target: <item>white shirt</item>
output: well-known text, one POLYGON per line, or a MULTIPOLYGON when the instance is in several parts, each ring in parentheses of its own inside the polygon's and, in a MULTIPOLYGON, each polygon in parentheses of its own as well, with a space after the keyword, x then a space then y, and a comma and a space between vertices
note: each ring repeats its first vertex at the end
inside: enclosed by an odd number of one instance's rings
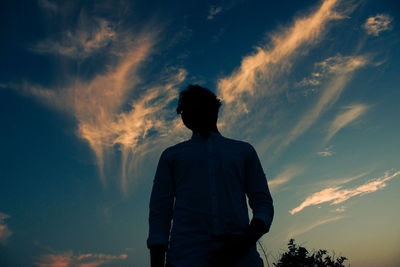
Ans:
MULTIPOLYGON (((214 249, 220 245, 212 235, 233 234, 243 234, 248 227, 249 223, 246 195, 253 213, 253 217, 262 220, 269 230, 272 221, 274 212, 272 199, 268 188, 267 181, 255 149, 248 143, 226 138, 217 132, 212 132, 207 139, 198 134, 193 134, 191 139, 168 148, 161 155, 155 176, 150 201, 149 234, 146 245, 160 244, 169 245, 167 253, 167 261, 178 267, 208 266, 207 257, 209 249, 214 249), (174 223, 171 230, 171 218, 174 223)), ((245 256, 238 266, 264 266, 255 246, 252 250, 245 256)))

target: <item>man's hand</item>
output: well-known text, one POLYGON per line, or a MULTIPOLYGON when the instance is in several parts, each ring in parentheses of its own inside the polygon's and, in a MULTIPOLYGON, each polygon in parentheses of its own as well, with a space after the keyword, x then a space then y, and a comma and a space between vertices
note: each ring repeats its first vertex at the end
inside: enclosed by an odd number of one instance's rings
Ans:
POLYGON ((232 267, 236 265, 246 253, 248 250, 248 246, 243 243, 245 239, 244 235, 233 235, 228 237, 227 237, 222 246, 215 250, 209 251, 208 260, 212 267, 232 267))
POLYGON ((167 247, 164 245, 159 244, 161 245, 153 245, 150 247, 151 261, 151 267, 164 267, 165 263, 165 254, 167 250, 167 247))
POLYGON ((227 267, 231 267, 236 265, 246 254, 250 248, 254 246, 259 238, 268 231, 267 227, 263 221, 257 219, 253 219, 250 224, 245 234, 241 235, 231 235, 225 238, 223 245, 219 248, 215 250, 210 251, 208 257, 209 262, 212 267, 227 267))

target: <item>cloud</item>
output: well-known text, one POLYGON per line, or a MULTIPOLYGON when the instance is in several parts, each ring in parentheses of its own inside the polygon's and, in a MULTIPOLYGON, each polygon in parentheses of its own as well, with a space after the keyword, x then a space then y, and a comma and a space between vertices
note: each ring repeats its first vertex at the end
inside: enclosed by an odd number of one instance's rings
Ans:
POLYGON ((12 235, 12 231, 8 228, 8 226, 5 222, 6 219, 10 218, 10 216, 4 213, 0 212, 0 244, 6 244, 7 239, 12 235))
POLYGON ((366 31, 368 35, 379 36, 380 33, 391 29, 391 25, 392 19, 389 15, 383 14, 378 14, 378 15, 371 17, 368 18, 363 26, 366 31))
POLYGON ((335 153, 331 151, 320 151, 322 152, 317 152, 317 154, 323 157, 329 157, 333 155, 335 153))
POLYGON ((216 15, 222 11, 222 7, 220 6, 215 6, 214 5, 210 6, 210 7, 207 19, 210 20, 212 20, 215 16, 216 15))
MULTIPOLYGON (((107 177, 120 177, 117 181, 123 193, 128 193, 129 186, 140 173, 143 168, 137 168, 151 151, 158 151, 163 144, 172 140, 178 140, 186 135, 178 116, 172 117, 175 113, 170 103, 178 96, 178 86, 185 80, 187 73, 185 69, 172 67, 165 68, 158 76, 156 81, 144 82, 139 70, 149 61, 150 56, 154 53, 160 30, 156 28, 145 27, 139 32, 128 31, 114 32, 106 21, 98 21, 100 26, 93 31, 91 27, 86 27, 86 17, 72 36, 66 41, 52 47, 53 43, 44 40, 43 47, 49 48, 52 52, 72 57, 88 57, 104 47, 112 38, 116 37, 116 42, 112 42, 109 47, 105 48, 109 56, 105 70, 95 71, 93 77, 74 77, 71 82, 66 73, 63 88, 48 88, 27 82, 8 85, 25 95, 32 96, 50 107, 67 113, 75 117, 77 122, 76 134, 88 142, 96 157, 102 184, 107 185, 107 177), (120 169, 109 168, 113 173, 107 173, 107 168, 112 163, 115 150, 121 153, 120 169)), ((40 48, 34 51, 41 53, 40 48)))
POLYGON ((320 97, 316 104, 304 114, 297 124, 292 129, 280 145, 278 149, 278 153, 284 149, 313 125, 321 115, 334 105, 338 99, 345 87, 352 77, 354 71, 367 64, 367 58, 364 56, 345 56, 337 55, 337 56, 329 58, 317 64, 320 68, 324 76, 330 76, 320 97))
POLYGON ((327 142, 339 131, 350 123, 352 122, 364 114, 369 108, 370 107, 364 104, 354 104, 349 106, 345 107, 345 110, 336 116, 336 117, 329 127, 327 137, 325 138, 325 142, 327 142))
POLYGON ((326 147, 324 150, 324 151, 317 152, 317 156, 318 155, 322 157, 329 157, 333 155, 334 154, 336 153, 332 151, 332 147, 334 146, 328 146, 330 147, 326 147))
POLYGON ((215 5, 210 5, 208 12, 208 14, 207 19, 210 20, 214 19, 216 15, 221 13, 222 12, 226 12, 231 9, 233 8, 242 2, 244 1, 242 0, 229 0, 227 1, 222 1, 219 6, 215 5))
POLYGON ((63 102, 78 120, 77 134, 88 142, 96 156, 103 184, 106 184, 104 169, 106 162, 110 160, 107 155, 117 147, 122 154, 121 165, 120 188, 126 194, 128 190, 129 176, 138 164, 139 160, 152 150, 157 149, 154 143, 156 139, 160 145, 171 136, 178 139, 180 133, 184 132, 179 120, 167 118, 174 113, 168 106, 177 94, 179 84, 185 79, 186 71, 182 69, 172 69, 158 80, 163 85, 156 85, 136 94, 136 98, 130 101, 129 108, 125 112, 121 109, 126 100, 128 92, 134 91, 137 80, 134 70, 145 57, 148 47, 142 43, 139 47, 126 54, 121 63, 114 69, 103 75, 98 76, 89 82, 78 81, 74 87, 66 88, 57 95, 47 94, 54 91, 37 89, 30 91, 40 98, 46 97, 50 104, 63 102))
POLYGON ((341 186, 330 187, 322 190, 313 194, 309 196, 297 207, 289 211, 292 215, 299 212, 305 208, 311 206, 313 206, 325 203, 329 203, 332 205, 339 204, 355 196, 368 194, 379 190, 387 186, 386 182, 400 175, 400 170, 391 174, 387 171, 384 176, 371 180, 364 184, 352 189, 345 189, 341 186))
POLYGON ((354 176, 341 178, 332 179, 320 182, 323 184, 323 185, 333 187, 331 186, 342 185, 348 183, 352 181, 354 181, 365 176, 371 172, 369 171, 365 171, 367 172, 364 172, 354 176))
POLYGON ((342 206, 335 209, 335 212, 345 212, 346 208, 346 207, 342 205, 342 206))
POLYGON ((55 11, 56 13, 59 9, 56 3, 53 2, 48 0, 38 0, 38 5, 42 8, 50 11, 55 13, 55 11))
POLYGON ((148 58, 154 43, 154 35, 150 32, 138 36, 134 39, 124 39, 126 50, 120 50, 116 65, 113 67, 109 67, 105 73, 99 74, 92 79, 88 81, 77 79, 72 86, 64 88, 60 90, 50 89, 46 89, 28 84, 25 84, 24 91, 30 93, 34 96, 46 102, 49 106, 66 111, 75 116, 78 122, 77 134, 86 140, 95 153, 98 163, 103 183, 105 183, 103 170, 105 159, 105 149, 110 148, 116 144, 120 143, 132 147, 132 143, 145 134, 151 125, 147 124, 146 117, 151 111, 147 106, 147 101, 151 100, 151 96, 156 96, 154 92, 139 97, 131 104, 132 110, 126 113, 120 113, 122 107, 125 103, 128 96, 128 92, 132 91, 140 79, 137 74, 137 70, 142 63, 148 58), (124 137, 131 136, 134 140, 129 140, 129 144, 124 142, 128 142, 124 137), (132 119, 129 123, 128 119, 132 119))
MULTIPOLYGON (((286 96, 289 77, 287 75, 296 61, 307 55, 310 49, 322 41, 330 22, 346 18, 352 8, 342 6, 339 11, 339 0, 328 0, 323 2, 309 14, 295 19, 293 23, 270 36, 271 42, 258 46, 253 53, 243 58, 239 66, 230 75, 219 78, 217 86, 217 93, 225 103, 219 120, 224 132, 238 132, 237 129, 241 129, 240 133, 245 138, 258 130, 270 130, 275 122, 275 118, 267 119, 269 117, 274 117, 286 112, 278 106, 284 92, 286 96)), ((304 128, 300 128, 287 139, 289 144, 304 128)), ((361 58, 354 57, 354 61, 361 60, 361 58)), ((282 131, 277 134, 281 140, 282 131)), ((273 139, 274 134, 270 133, 273 139)), ((349 61, 349 69, 351 64, 349 61)))
POLYGON ((284 168, 284 170, 275 177, 272 179, 268 181, 268 185, 271 191, 275 191, 280 187, 285 184, 286 184, 291 181, 294 177, 298 176, 303 173, 305 168, 301 166, 297 165, 289 165, 284 168))
MULTIPOLYGON (((344 18, 334 10, 335 7, 339 1, 333 0, 328 0, 323 2, 319 9, 310 15, 296 20, 292 25, 282 32, 272 36, 273 43, 270 48, 266 47, 257 47, 256 52, 251 55, 245 57, 242 61, 240 67, 233 72, 229 77, 221 78, 218 82, 218 89, 221 96, 225 103, 239 102, 243 100, 241 95, 246 94, 254 95, 259 82, 267 79, 274 74, 273 72, 289 66, 287 61, 300 48, 306 45, 310 46, 318 42, 327 23, 332 20, 344 18), (283 66, 277 66, 278 64, 283 66)), ((245 106, 243 106, 241 111, 246 111, 245 106)), ((264 90, 269 89, 264 87, 264 90)))
MULTIPOLYGON (((83 11, 80 15, 77 28, 74 30, 68 30, 62 33, 58 40, 54 38, 45 39, 39 42, 31 48, 35 52, 43 54, 52 54, 59 55, 82 60, 91 56, 105 48, 109 43, 117 38, 117 34, 112 23, 105 19, 97 17, 88 18, 83 11)), ((42 3, 49 3, 45 5, 50 7, 50 2, 46 1, 42 3)))
POLYGON ((311 72, 311 77, 307 78, 305 78, 301 81, 296 84, 296 86, 315 86, 320 85, 321 81, 320 82, 322 74, 319 72, 313 72, 312 74, 311 72))
POLYGON ((127 258, 127 254, 122 254, 117 256, 105 254, 93 254, 91 253, 74 255, 71 250, 63 253, 49 254, 41 255, 39 259, 35 264, 40 267, 95 267, 112 262, 118 260, 124 260, 127 258))
POLYGON ((298 228, 294 231, 289 234, 288 237, 288 238, 292 238, 299 235, 303 234, 312 230, 317 227, 322 225, 325 224, 343 219, 345 217, 343 216, 335 216, 337 217, 333 217, 317 221, 318 222, 313 222, 312 224, 302 228, 298 228))

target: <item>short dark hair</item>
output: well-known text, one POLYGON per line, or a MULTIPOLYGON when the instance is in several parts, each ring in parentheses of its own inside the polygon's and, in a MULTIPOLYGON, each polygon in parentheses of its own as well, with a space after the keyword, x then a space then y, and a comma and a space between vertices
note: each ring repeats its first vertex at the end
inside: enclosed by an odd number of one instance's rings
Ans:
POLYGON ((188 85, 186 89, 182 90, 179 95, 178 105, 176 109, 177 114, 181 114, 185 109, 186 107, 195 106, 200 106, 206 110, 207 109, 216 115, 218 115, 218 111, 222 104, 221 100, 211 91, 209 89, 202 87, 198 85, 188 85))

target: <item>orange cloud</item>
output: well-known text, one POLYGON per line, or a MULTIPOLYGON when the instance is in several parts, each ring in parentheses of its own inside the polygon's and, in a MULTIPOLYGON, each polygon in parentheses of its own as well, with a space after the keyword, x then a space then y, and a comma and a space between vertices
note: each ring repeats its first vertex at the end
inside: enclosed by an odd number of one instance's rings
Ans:
POLYGON ((155 148, 150 146, 153 137, 149 135, 151 131, 156 132, 161 139, 166 139, 168 134, 172 132, 178 133, 184 129, 179 126, 179 121, 167 119, 168 113, 173 114, 172 110, 166 111, 168 105, 177 96, 178 86, 186 78, 186 71, 182 69, 173 70, 160 79, 160 84, 137 93, 135 99, 131 100, 127 111, 121 111, 122 107, 127 101, 128 93, 137 90, 135 86, 139 80, 135 72, 138 67, 145 59, 149 52, 151 45, 151 40, 144 39, 122 56, 122 60, 115 69, 111 69, 106 74, 100 75, 88 82, 77 81, 73 87, 67 88, 54 95, 52 90, 44 90, 36 89, 31 91, 35 96, 48 99, 50 106, 57 102, 60 107, 67 106, 67 110, 72 113, 78 120, 77 134, 88 142, 96 156, 103 184, 107 184, 104 171, 104 166, 107 161, 107 154, 118 146, 122 154, 120 187, 126 194, 128 190, 128 175, 134 166, 137 157, 155 148), (131 155, 133 159, 129 162, 131 155))
POLYGON ((371 17, 368 18, 363 26, 369 36, 370 35, 379 36, 379 35, 382 31, 386 31, 391 29, 391 25, 392 19, 391 17, 385 14, 378 14, 378 15, 371 17))
MULTIPOLYGON (((91 56, 97 52, 104 48, 117 38, 117 32, 113 29, 114 25, 105 19, 97 17, 88 18, 83 11, 81 13, 78 20, 78 27, 74 30, 68 30, 62 33, 58 39, 54 38, 50 38, 40 41, 31 48, 35 52, 43 54, 52 54, 65 56, 81 60, 91 56)), ((58 8, 55 4, 45 0, 41 0, 39 3, 44 7, 53 11, 56 12, 58 8)))
POLYGON ((352 77, 353 73, 358 69, 367 64, 367 58, 363 56, 348 56, 344 57, 340 55, 327 59, 319 64, 325 75, 331 75, 317 103, 311 109, 307 111, 299 121, 292 129, 280 145, 278 149, 278 152, 284 149, 298 137, 311 127, 323 113, 327 111, 338 99, 345 87, 352 77))
POLYGON ((277 176, 272 179, 268 181, 268 185, 271 191, 275 191, 285 184, 289 183, 294 177, 301 175, 304 171, 305 168, 301 166, 297 165, 290 165, 285 167, 283 171, 278 174, 277 176))
MULTIPOLYGON (((97 160, 103 184, 106 184, 104 171, 105 157, 105 149, 110 149, 117 143, 122 143, 115 140, 121 140, 119 135, 131 131, 131 135, 138 137, 142 136, 145 131, 138 130, 143 124, 143 114, 144 110, 139 108, 145 103, 146 96, 141 100, 137 100, 132 104, 135 109, 132 113, 139 117, 131 116, 132 123, 138 126, 133 129, 121 129, 121 122, 124 122, 124 113, 121 113, 121 108, 127 102, 128 92, 132 91, 140 79, 136 73, 140 65, 146 60, 150 53, 155 40, 153 33, 144 33, 133 40, 125 39, 123 45, 127 47, 125 51, 119 51, 118 62, 115 67, 109 67, 105 73, 97 75, 93 79, 88 81, 76 80, 72 86, 59 90, 41 88, 40 86, 25 85, 25 91, 44 101, 51 107, 65 111, 75 116, 78 122, 77 134, 86 140, 95 153, 97 160)), ((128 146, 133 144, 123 143, 128 146)))
POLYGON ((209 10, 209 13, 207 18, 208 20, 212 20, 215 16, 223 10, 221 6, 211 6, 209 10))
POLYGON ((321 151, 317 152, 317 156, 318 155, 322 157, 329 157, 333 155, 334 154, 336 153, 332 151, 332 146, 328 146, 330 147, 327 147, 323 150, 325 151, 321 151))
POLYGON ((45 51, 56 54, 80 59, 91 56, 100 51, 105 51, 109 59, 106 69, 99 72, 89 79, 77 77, 64 88, 46 88, 26 82, 18 85, 14 84, 7 85, 26 95, 33 96, 48 106, 74 116, 77 122, 76 134, 87 142, 94 152, 98 165, 102 185, 107 186, 108 176, 119 177, 117 181, 123 193, 127 193, 134 176, 140 172, 137 167, 148 153, 159 148, 163 141, 167 142, 171 138, 176 140, 185 134, 179 120, 171 117, 174 112, 170 106, 171 102, 178 94, 178 86, 186 79, 186 73, 184 69, 170 67, 164 70, 157 81, 144 84, 142 79, 138 72, 147 62, 157 42, 159 30, 154 28, 147 27, 136 33, 128 32, 115 32, 111 24, 104 20, 95 18, 90 24, 85 16, 81 17, 77 29, 73 30, 60 40, 54 41, 45 40, 39 44, 34 51, 41 52, 45 51), (107 164, 111 162, 111 155, 117 148, 121 154, 121 164, 120 173, 115 173, 115 167, 112 175, 107 173, 107 164), (159 146, 153 145, 157 136, 159 146))
MULTIPOLYGON (((333 90, 340 93, 339 89, 344 87, 352 75, 346 74, 339 75, 339 71, 331 69, 330 74, 337 72, 337 77, 332 78, 332 82, 327 87, 332 88, 331 92, 327 92, 322 101, 316 111, 321 110, 308 125, 305 120, 286 136, 280 131, 273 133, 270 129, 277 129, 283 124, 277 119, 288 111, 278 108, 279 103, 290 79, 287 75, 296 61, 307 55, 309 50, 322 41, 328 29, 329 22, 345 18, 355 8, 346 4, 341 5, 339 0, 326 0, 307 15, 296 18, 292 24, 285 28, 281 29, 271 36, 271 42, 262 46, 258 46, 255 52, 243 58, 239 67, 229 75, 218 80, 217 91, 224 103, 220 120, 221 129, 225 132, 233 132, 237 134, 237 129, 241 129, 241 138, 247 138, 257 131, 269 131, 264 143, 260 144, 263 150, 274 148, 279 153, 310 126, 318 117, 331 100, 336 100, 333 90), (338 78, 338 82, 334 83, 333 78, 338 78), (275 140, 272 144, 267 140, 275 140)), ((365 60, 361 57, 353 56, 351 63, 349 58, 347 71, 352 72, 350 67, 365 60)), ((314 83, 318 83, 321 78, 319 73, 313 73, 314 83)))
POLYGON ((296 228, 296 230, 291 232, 288 236, 287 238, 292 238, 299 235, 303 234, 310 231, 315 228, 328 223, 343 219, 345 217, 343 216, 335 216, 337 217, 333 217, 325 219, 324 219, 314 222, 313 223, 309 225, 304 227, 296 228))
POLYGON ((369 107, 367 105, 363 104, 354 104, 354 105, 347 106, 345 111, 337 115, 337 116, 334 120, 329 127, 328 134, 326 138, 325 137, 325 142, 327 142, 339 131, 350 123, 352 122, 361 116, 367 111, 369 107))
POLYGON ((12 231, 8 228, 8 226, 5 222, 6 219, 10 218, 10 216, 4 213, 0 212, 0 244, 2 244, 4 245, 9 237, 12 235, 12 231))
POLYGON ((309 196, 297 207, 289 211, 292 215, 299 212, 305 208, 311 206, 313 206, 325 203, 331 203, 331 205, 343 203, 345 201, 353 197, 366 194, 371 193, 386 187, 386 182, 400 175, 400 170, 391 174, 387 172, 383 177, 380 177, 370 181, 353 189, 345 189, 341 186, 331 187, 315 193, 309 196))
MULTIPOLYGON (((302 48, 306 45, 313 45, 319 41, 325 27, 328 22, 334 19, 344 18, 334 10, 339 1, 337 0, 325 0, 322 4, 316 11, 305 17, 297 19, 293 24, 281 33, 272 36, 273 43, 269 48, 258 47, 255 53, 244 58, 241 63, 240 67, 233 72, 230 76, 220 79, 218 83, 218 89, 221 96, 225 103, 240 102, 244 93, 254 95, 256 88, 259 83, 265 84, 264 82, 269 79, 278 72, 289 68, 288 59, 295 55, 298 49, 302 48)), ((246 111, 246 107, 244 103, 240 103, 241 111, 246 111)), ((268 90, 265 85, 262 90, 268 90)))
POLYGON ((34 263, 40 267, 96 267, 117 260, 124 260, 128 257, 125 253, 117 256, 113 255, 101 254, 103 253, 97 254, 91 254, 93 253, 73 255, 72 251, 62 253, 41 255, 38 262, 34 263))

